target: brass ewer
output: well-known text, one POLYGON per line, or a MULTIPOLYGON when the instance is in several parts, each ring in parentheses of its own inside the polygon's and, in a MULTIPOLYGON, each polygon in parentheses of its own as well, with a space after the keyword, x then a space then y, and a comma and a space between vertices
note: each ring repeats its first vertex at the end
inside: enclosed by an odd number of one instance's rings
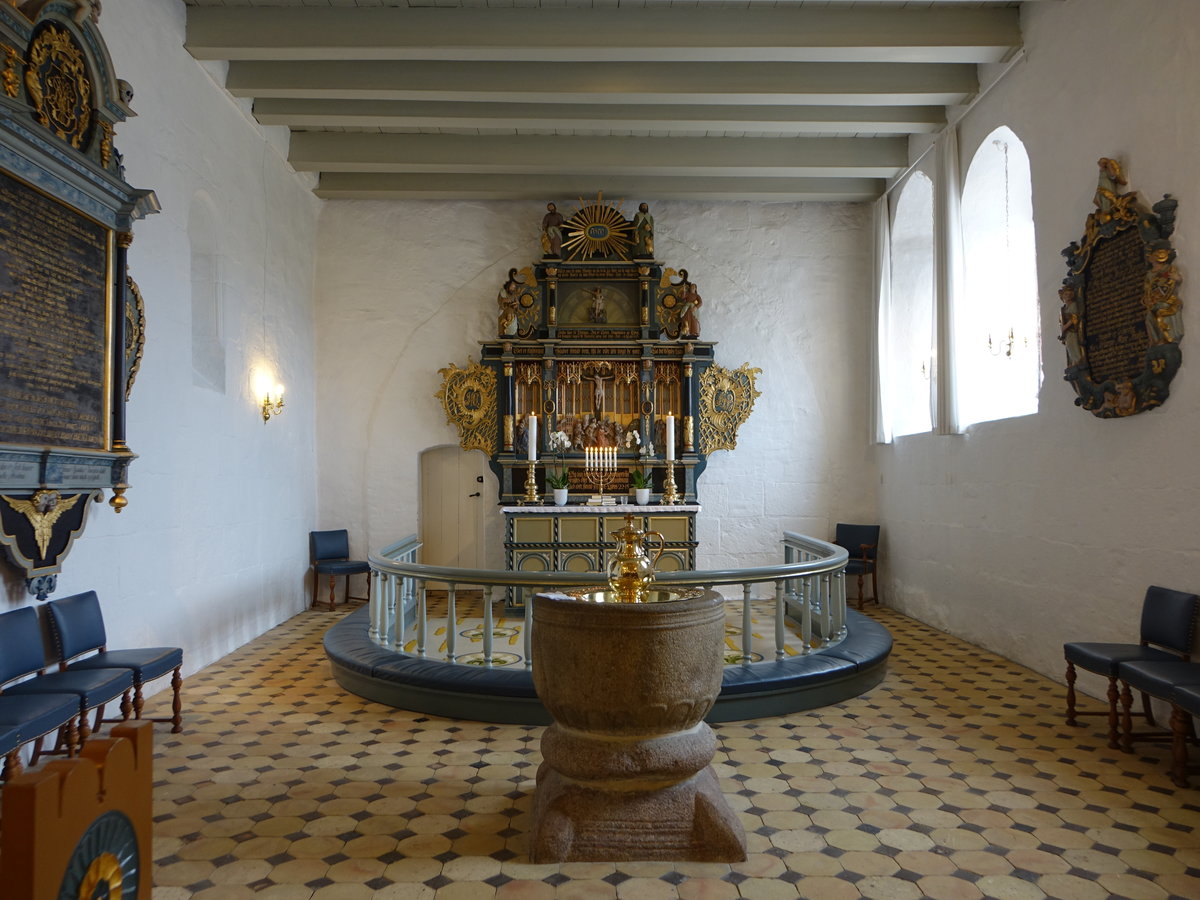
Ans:
POLYGON ((626 514, 624 527, 613 534, 618 543, 618 549, 608 566, 609 585, 614 601, 622 603, 641 603, 649 585, 655 578, 655 567, 663 551, 665 541, 662 535, 655 531, 643 532, 633 528, 633 514, 626 514), (651 560, 644 543, 652 536, 658 539, 657 552, 651 560))

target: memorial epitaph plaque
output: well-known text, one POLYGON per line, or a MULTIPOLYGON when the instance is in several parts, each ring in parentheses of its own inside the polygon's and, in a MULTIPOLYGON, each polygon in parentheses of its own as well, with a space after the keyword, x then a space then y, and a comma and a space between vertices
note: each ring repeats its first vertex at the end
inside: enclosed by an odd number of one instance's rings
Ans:
POLYGON ((129 115, 130 85, 117 79, 98 27, 100 4, 29 2, 20 5, 0 3, 0 61, 6 66, 0 103, 0 549, 25 574, 28 591, 42 600, 55 589, 62 561, 85 526, 87 509, 108 489, 116 512, 125 506, 129 464, 135 457, 126 444, 124 406, 141 347, 143 319, 139 297, 127 288, 126 257, 135 220, 158 209, 153 193, 126 184, 120 155, 113 143, 115 127, 129 115))
POLYGON ((1064 249, 1069 271, 1061 289, 1060 338, 1068 353, 1065 378, 1077 392, 1076 404, 1102 418, 1124 417, 1162 405, 1168 396, 1170 382, 1182 361, 1179 343, 1182 337, 1181 303, 1177 291, 1181 279, 1169 239, 1174 227, 1177 202, 1167 194, 1148 211, 1139 201, 1136 192, 1122 191, 1127 184, 1115 159, 1100 159, 1100 177, 1094 200, 1095 210, 1086 218, 1084 238, 1064 249))
POLYGON ((0 172, 0 443, 106 449, 106 401, 104 387, 107 355, 110 231, 17 179, 0 172))

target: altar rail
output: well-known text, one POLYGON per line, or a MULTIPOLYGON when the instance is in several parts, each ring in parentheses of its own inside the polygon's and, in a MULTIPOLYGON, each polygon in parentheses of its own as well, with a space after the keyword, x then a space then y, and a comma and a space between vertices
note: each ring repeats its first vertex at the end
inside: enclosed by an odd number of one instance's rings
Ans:
MULTIPOLYGON (((605 578, 597 573, 527 572, 464 569, 423 565, 415 561, 421 544, 413 535, 369 556, 374 582, 371 594, 368 636, 375 644, 400 654, 411 641, 416 647, 407 656, 454 664, 457 658, 457 628, 447 628, 444 653, 429 652, 428 593, 430 583, 445 584, 448 623, 456 620, 459 589, 483 591, 482 654, 475 664, 492 667, 494 659, 495 603, 510 592, 524 612, 523 655, 526 668, 532 666, 532 595, 547 591, 564 591, 602 584, 605 578)), ((752 665, 751 604, 755 599, 773 599, 774 661, 785 659, 786 618, 790 616, 799 626, 802 656, 810 653, 817 638, 823 650, 835 645, 846 636, 846 600, 844 571, 849 555, 844 548, 806 536, 784 531, 782 542, 784 561, 781 565, 738 569, 669 572, 658 575, 655 587, 725 589, 726 602, 742 602, 739 642, 742 654, 736 665, 752 665), (753 597, 755 585, 772 585, 772 598, 753 597)))

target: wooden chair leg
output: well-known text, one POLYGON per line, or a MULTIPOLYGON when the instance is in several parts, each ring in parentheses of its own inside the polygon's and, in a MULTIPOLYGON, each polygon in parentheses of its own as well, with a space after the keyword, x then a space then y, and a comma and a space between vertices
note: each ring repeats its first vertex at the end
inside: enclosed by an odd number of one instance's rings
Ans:
POLYGON ((141 719, 144 706, 144 699, 142 689, 142 682, 140 680, 135 681, 133 706, 135 719, 141 719))
MULTIPOLYGON (((1108 746, 1112 749, 1122 749, 1119 740, 1119 734, 1118 701, 1119 695, 1116 676, 1110 676, 1107 697, 1109 705, 1108 719, 1109 733, 1109 742, 1108 746)), ((1127 729, 1132 727, 1128 724, 1127 729)))
POLYGON ((877 577, 877 563, 872 566, 871 574, 872 588, 872 599, 875 604, 879 606, 880 602, 878 594, 877 577))
POLYGON ((130 691, 126 690, 122 695, 120 703, 120 711, 122 721, 128 721, 132 714, 132 704, 130 696, 130 691))
POLYGON ((1155 726, 1156 724, 1153 714, 1149 695, 1145 692, 1141 692, 1143 712, 1146 722, 1151 726, 1155 726))
POLYGON ((180 733, 182 730, 182 718, 181 687, 182 683, 181 668, 177 666, 173 672, 172 679, 173 701, 172 709, 173 713, 171 721, 172 723, 171 733, 180 733))
POLYGON ((313 582, 311 607, 315 608, 318 602, 317 593, 318 595, 318 587, 320 579, 320 575, 314 565, 312 579, 313 582))
POLYGON ((1188 787, 1188 753, 1187 746, 1189 733, 1192 729, 1192 717, 1173 703, 1170 721, 1172 738, 1172 762, 1171 777, 1173 782, 1176 786, 1184 788, 1188 787))
POLYGON ((864 600, 864 577, 863 573, 859 573, 857 577, 857 596, 856 607, 860 612, 863 608, 864 600))
POLYGON ((1068 659, 1065 676, 1066 680, 1066 723, 1070 726, 1077 726, 1078 724, 1076 717, 1076 701, 1075 684, 1077 676, 1074 663, 1068 659))
POLYGON ((1127 753, 1133 753, 1132 722, 1131 712, 1132 702, 1132 693, 1127 683, 1122 682, 1120 695, 1122 711, 1121 719, 1122 729, 1122 735, 1120 749, 1127 753))
POLYGON ((2 779, 5 783, 16 775, 20 774, 22 768, 18 748, 8 753, 5 757, 2 779))
POLYGON ((335 606, 335 575, 331 574, 329 577, 329 610, 334 612, 335 606))
POLYGON ((33 743, 30 758, 30 766, 35 765, 42 754, 42 749, 44 738, 44 736, 39 736, 33 743))

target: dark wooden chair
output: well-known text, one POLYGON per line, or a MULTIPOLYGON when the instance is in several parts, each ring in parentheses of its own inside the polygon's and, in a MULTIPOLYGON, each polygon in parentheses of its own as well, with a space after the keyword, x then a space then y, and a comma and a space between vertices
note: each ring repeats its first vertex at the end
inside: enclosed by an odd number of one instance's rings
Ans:
POLYGON ((46 608, 50 630, 61 665, 67 673, 101 669, 118 669, 127 671, 130 675, 134 692, 133 711, 135 719, 141 719, 144 705, 143 687, 146 683, 168 674, 172 674, 173 714, 169 719, 155 719, 151 721, 171 722, 173 734, 182 731, 181 696, 183 651, 177 647, 158 647, 111 650, 107 648, 107 637, 98 597, 94 590, 48 602, 46 608))
MULTIPOLYGON (((1064 644, 1067 683, 1066 720, 1069 725, 1078 725, 1077 717, 1087 715, 1108 715, 1109 748, 1122 749, 1120 716, 1118 711, 1119 689, 1119 667, 1124 664, 1138 662, 1176 662, 1188 660, 1193 638, 1199 598, 1195 595, 1152 585, 1147 589, 1142 606, 1139 643, 1070 642, 1064 644), (1108 710, 1101 712, 1086 712, 1077 710, 1075 688, 1077 668, 1105 676, 1108 680, 1107 696, 1108 710)), ((1148 695, 1143 694, 1143 711, 1148 723, 1154 724, 1148 695)))
POLYGON ((314 573, 313 578, 313 607, 317 604, 317 590, 321 575, 329 575, 329 610, 335 610, 335 580, 337 576, 345 576, 345 600, 365 600, 369 602, 371 589, 370 566, 366 560, 350 560, 348 530, 310 531, 310 555, 314 573), (350 593, 350 576, 356 574, 367 574, 367 597, 353 597, 350 593))
POLYGON ((1200 682, 1177 685, 1171 694, 1172 712, 1171 721, 1173 761, 1171 774, 1173 782, 1180 787, 1188 787, 1189 765, 1187 743, 1195 743, 1194 717, 1200 716, 1200 682))
POLYGON ((877 569, 880 526, 872 525, 840 524, 836 525, 834 543, 848 551, 849 557, 845 571, 848 576, 857 576, 857 592, 856 609, 862 610, 865 599, 878 604, 877 569), (871 579, 871 596, 864 598, 864 579, 868 574, 871 579))

